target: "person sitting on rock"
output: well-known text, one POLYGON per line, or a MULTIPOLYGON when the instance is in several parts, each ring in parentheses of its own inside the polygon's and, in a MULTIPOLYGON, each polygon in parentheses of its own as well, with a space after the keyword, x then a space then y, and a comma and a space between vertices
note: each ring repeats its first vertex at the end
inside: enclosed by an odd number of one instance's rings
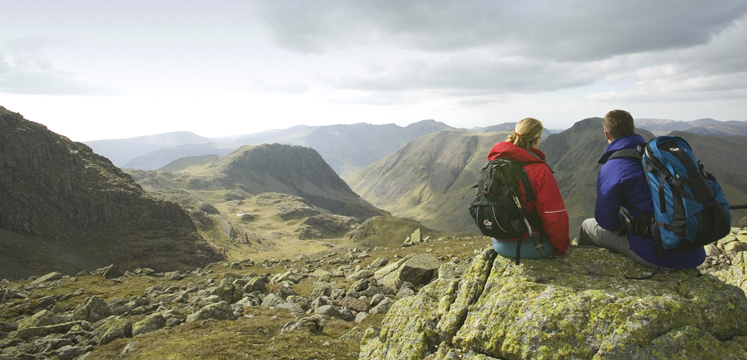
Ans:
POLYGON ((702 247, 694 250, 681 252, 664 250, 664 258, 659 261, 649 231, 634 231, 635 226, 630 227, 630 220, 620 211, 623 206, 634 219, 641 219, 642 215, 637 213, 636 208, 645 213, 653 213, 653 202, 645 171, 640 160, 633 158, 619 158, 609 159, 614 152, 624 149, 636 149, 639 144, 647 142, 635 132, 634 118, 625 110, 613 110, 606 114, 603 120, 604 133, 609 145, 599 161, 602 165, 598 173, 595 217, 584 220, 580 233, 578 245, 589 245, 606 248, 629 257, 635 262, 650 268, 666 270, 698 267, 705 259, 705 251, 702 247))
MULTIPOLYGON (((570 245, 569 230, 569 220, 566 208, 553 173, 545 161, 546 155, 538 149, 543 131, 543 125, 539 120, 532 118, 525 118, 517 123, 513 133, 509 135, 507 141, 500 142, 494 145, 488 155, 488 160, 507 159, 528 164, 524 166, 536 199, 527 202, 524 188, 520 181, 519 196, 523 209, 529 213, 535 212, 541 221, 541 229, 534 229, 536 235, 542 237, 543 247, 541 254, 534 250, 533 242, 525 240, 530 237, 528 232, 524 232, 521 248, 521 258, 542 258, 554 253, 560 255, 566 252, 570 245)), ((498 254, 508 257, 516 257, 517 239, 507 240, 491 239, 493 247, 498 254)))

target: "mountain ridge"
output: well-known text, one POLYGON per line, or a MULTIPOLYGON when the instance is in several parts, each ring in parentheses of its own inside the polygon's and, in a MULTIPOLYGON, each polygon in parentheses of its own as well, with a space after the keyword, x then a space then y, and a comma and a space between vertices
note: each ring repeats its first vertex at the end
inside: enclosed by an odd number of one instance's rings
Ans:
POLYGON ((19 114, 0 107, 0 209, 0 243, 12 249, 12 253, 0 252, 0 275, 12 277, 25 276, 45 271, 62 271, 68 273, 114 264, 126 268, 145 267, 174 269, 202 265, 222 258, 198 233, 190 218, 177 204, 153 198, 126 174, 116 167, 106 158, 95 153, 85 144, 74 142, 49 130, 45 126, 25 119, 19 114), (49 251, 50 246, 60 251, 49 251))
MULTIPOLYGON (((271 130, 258 133, 210 139, 191 144, 167 144, 157 149, 147 148, 149 152, 143 152, 139 142, 133 143, 137 151, 137 156, 125 155, 127 153, 136 154, 122 145, 127 139, 112 141, 119 147, 112 151, 113 146, 106 147, 110 142, 105 140, 93 143, 93 149, 105 156, 116 158, 115 164, 121 167, 145 170, 156 170, 179 158, 190 156, 211 155, 224 156, 244 145, 258 145, 264 143, 276 143, 309 146, 315 148, 340 176, 345 177, 395 150, 410 140, 423 135, 451 127, 435 120, 422 120, 403 127, 394 124, 374 125, 365 123, 318 126, 299 125, 287 129, 271 130)), ((163 138, 168 134, 161 134, 163 138)))
POLYGON ((159 189, 184 189, 214 191, 219 190, 237 190, 252 196, 272 191, 306 198, 311 204, 337 214, 362 218, 386 214, 356 195, 313 148, 296 145, 263 144, 255 146, 249 145, 243 146, 223 157, 211 156, 184 158, 175 161, 163 168, 170 172, 147 170, 127 170, 143 186, 159 189))

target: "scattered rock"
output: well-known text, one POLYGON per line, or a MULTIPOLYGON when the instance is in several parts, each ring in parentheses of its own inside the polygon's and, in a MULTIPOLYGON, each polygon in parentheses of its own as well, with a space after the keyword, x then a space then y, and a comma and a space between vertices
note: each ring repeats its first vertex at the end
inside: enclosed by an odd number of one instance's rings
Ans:
POLYGON ((108 321, 96 331, 100 334, 97 338, 97 342, 99 345, 103 345, 120 338, 132 337, 132 323, 128 320, 130 319, 116 318, 108 321))
POLYGON ((36 285, 49 281, 52 281, 62 279, 62 274, 58 272, 53 272, 42 276, 38 278, 31 282, 31 284, 36 285))
POLYGON ((189 322, 208 319, 227 320, 235 320, 236 318, 229 304, 225 301, 220 301, 220 302, 204 306, 196 312, 188 316, 186 321, 189 322))
POLYGON ((166 320, 160 312, 155 314, 151 315, 140 321, 134 324, 132 328, 132 335, 134 336, 157 330, 164 327, 166 324, 166 320))
POLYGON ((345 321, 352 321, 355 319, 355 315, 348 308, 340 306, 330 305, 324 305, 317 308, 315 312, 318 314, 321 314, 330 317, 341 319, 345 321))
POLYGON ((111 315, 111 313, 107 303, 100 299, 96 296, 92 296, 76 308, 72 316, 73 320, 84 320, 92 323, 103 319, 111 315))
POLYGON ((300 319, 296 323, 289 326, 284 326, 280 333, 283 334, 301 329, 306 329, 312 334, 322 334, 325 323, 325 317, 320 314, 316 314, 311 316, 300 319))

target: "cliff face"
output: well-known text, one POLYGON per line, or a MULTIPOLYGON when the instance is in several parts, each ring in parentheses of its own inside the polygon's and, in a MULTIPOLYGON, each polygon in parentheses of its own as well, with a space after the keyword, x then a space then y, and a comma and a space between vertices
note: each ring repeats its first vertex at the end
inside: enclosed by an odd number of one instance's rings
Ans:
POLYGON ((697 269, 660 273, 650 280, 629 280, 624 276, 639 277, 649 274, 650 270, 637 265, 627 258, 598 248, 572 247, 565 255, 541 260, 524 259, 519 267, 512 260, 498 256, 489 247, 476 257, 469 270, 460 280, 442 276, 421 289, 419 293, 395 302, 378 330, 375 326, 367 330, 361 343, 360 359, 633 359, 659 359, 675 357, 685 359, 747 358, 747 300, 742 290, 708 275, 703 276, 697 269))
POLYGON ((194 225, 186 214, 177 204, 153 199, 136 183, 107 159, 94 153, 86 145, 74 142, 49 130, 43 125, 26 120, 20 115, 0 107, 0 228, 6 230, 0 239, 12 252, 0 252, 0 257, 8 257, 0 267, 0 276, 24 276, 45 271, 60 270, 54 265, 62 265, 69 272, 114 263, 124 267, 144 266, 162 268, 175 266, 202 265, 220 258, 196 232, 194 225), (54 254, 61 252, 68 253, 58 258, 54 254), (51 245, 60 251, 50 251, 51 245))

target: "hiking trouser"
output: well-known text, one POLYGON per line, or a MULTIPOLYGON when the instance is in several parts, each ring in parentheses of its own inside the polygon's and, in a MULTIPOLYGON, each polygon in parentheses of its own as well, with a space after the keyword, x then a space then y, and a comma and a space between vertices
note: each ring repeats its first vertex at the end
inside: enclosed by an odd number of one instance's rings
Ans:
MULTIPOLYGON (((541 253, 539 254, 535 251, 531 238, 527 238, 522 240, 521 252, 520 257, 523 259, 536 259, 543 258, 555 253, 555 249, 546 234, 543 234, 543 248, 541 253)), ((505 257, 512 258, 516 258, 517 241, 504 241, 493 238, 491 238, 492 246, 497 253, 505 257)))
MULTIPOLYGON (((653 269, 657 269, 657 265, 647 261, 642 258, 630 249, 629 243, 627 235, 619 235, 618 232, 605 229, 600 226, 594 218, 589 218, 584 221, 582 225, 578 241, 578 245, 590 245, 605 248, 611 251, 622 254, 630 258, 637 263, 653 269)), ((678 270, 661 266, 658 269, 669 270, 678 270)))

